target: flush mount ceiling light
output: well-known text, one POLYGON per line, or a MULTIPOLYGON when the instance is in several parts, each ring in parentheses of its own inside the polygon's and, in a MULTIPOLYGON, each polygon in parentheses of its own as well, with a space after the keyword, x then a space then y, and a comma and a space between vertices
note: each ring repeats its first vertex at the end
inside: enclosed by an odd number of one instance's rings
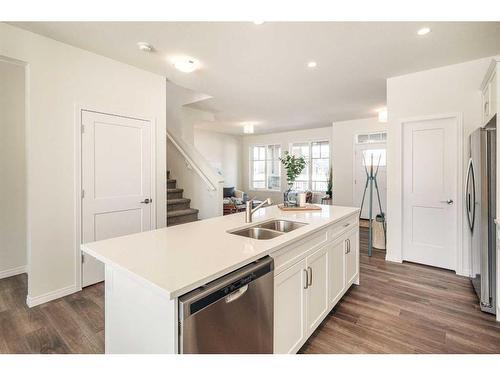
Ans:
POLYGON ((257 25, 261 25, 266 21, 258 20, 257 21, 253 21, 254 24, 257 25))
POLYGON ((388 120, 388 115, 387 108, 384 107, 384 108, 377 109, 376 111, 378 114, 378 122, 382 123, 386 123, 388 120))
POLYGON ((153 52, 154 50, 153 46, 150 44, 146 42, 138 42, 137 45, 138 49, 144 52, 153 52))
POLYGON ((316 68, 317 66, 317 62, 315 61, 311 61, 307 63, 307 67, 310 68, 316 68))
POLYGON ((417 35, 422 36, 426 35, 426 34, 430 33, 431 29, 428 27, 424 27, 422 28, 417 31, 417 35))
POLYGON ((253 134, 254 132, 254 124, 252 123, 244 123, 243 132, 246 134, 253 134))
POLYGON ((198 69, 199 65, 198 61, 191 57, 185 56, 181 57, 176 57, 171 60, 173 66, 178 70, 184 73, 190 73, 198 69))

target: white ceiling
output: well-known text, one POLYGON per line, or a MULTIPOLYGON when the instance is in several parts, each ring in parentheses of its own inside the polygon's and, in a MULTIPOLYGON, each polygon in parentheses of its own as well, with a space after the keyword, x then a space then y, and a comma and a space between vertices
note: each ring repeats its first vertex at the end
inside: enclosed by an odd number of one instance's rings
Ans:
POLYGON ((382 22, 267 22, 261 25, 245 22, 234 23, 212 22, 16 22, 15 25, 52 38, 165 76, 174 83, 207 94, 213 98, 195 104, 198 108, 215 112, 217 123, 203 125, 219 131, 242 133, 242 121, 255 121, 257 133, 326 126, 335 121, 375 116, 374 110, 385 105, 386 92, 385 79, 390 77, 493 55, 500 54, 500 22, 400 22, 396 23, 382 22), (191 74, 179 73, 168 62, 168 58, 179 54, 186 54, 199 60, 203 68, 191 74), (157 50, 150 55, 136 49, 136 42, 150 42, 157 50), (425 25, 432 27, 432 33, 422 37, 416 36, 416 30, 425 25), (318 65, 316 69, 307 69, 306 62, 315 60, 318 65))

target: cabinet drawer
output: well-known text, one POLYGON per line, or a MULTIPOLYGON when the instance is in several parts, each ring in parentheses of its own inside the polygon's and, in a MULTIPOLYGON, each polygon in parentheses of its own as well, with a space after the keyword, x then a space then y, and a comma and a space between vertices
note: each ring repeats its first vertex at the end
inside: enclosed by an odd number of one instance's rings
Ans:
POLYGON ((320 231, 320 232, 307 237, 301 240, 296 244, 281 249, 270 255, 274 258, 275 274, 278 274, 304 257, 311 251, 313 251, 327 242, 327 231, 325 230, 320 231))
POLYGON ((333 240, 346 231, 350 230, 358 226, 358 215, 357 213, 335 224, 331 227, 328 230, 328 239, 329 241, 333 240))

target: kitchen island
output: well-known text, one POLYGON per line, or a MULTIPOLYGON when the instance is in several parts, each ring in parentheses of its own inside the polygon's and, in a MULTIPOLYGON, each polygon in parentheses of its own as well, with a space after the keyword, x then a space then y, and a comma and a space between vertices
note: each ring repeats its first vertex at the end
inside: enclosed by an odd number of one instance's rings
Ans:
POLYGON ((105 263, 105 353, 179 353, 178 334, 179 329, 178 308, 178 297, 268 255, 274 259, 274 353, 292 353, 298 350, 351 285, 359 283, 359 247, 358 208, 335 206, 321 206, 321 211, 282 211, 276 206, 270 206, 255 212, 252 223, 246 224, 242 213, 208 219, 187 224, 90 243, 82 245, 82 251, 105 263), (280 219, 307 224, 274 238, 263 240, 244 237, 231 233, 273 219, 280 219))

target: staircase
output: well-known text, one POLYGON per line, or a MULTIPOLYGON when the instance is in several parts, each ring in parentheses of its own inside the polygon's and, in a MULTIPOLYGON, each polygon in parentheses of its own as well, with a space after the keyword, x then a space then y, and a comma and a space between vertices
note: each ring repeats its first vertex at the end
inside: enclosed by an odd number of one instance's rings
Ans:
POLYGON ((199 210, 191 208, 190 205, 191 200, 183 197, 183 189, 177 188, 177 184, 176 180, 170 178, 170 171, 167 171, 167 226, 171 226, 191 222, 198 220, 198 214, 199 210))

